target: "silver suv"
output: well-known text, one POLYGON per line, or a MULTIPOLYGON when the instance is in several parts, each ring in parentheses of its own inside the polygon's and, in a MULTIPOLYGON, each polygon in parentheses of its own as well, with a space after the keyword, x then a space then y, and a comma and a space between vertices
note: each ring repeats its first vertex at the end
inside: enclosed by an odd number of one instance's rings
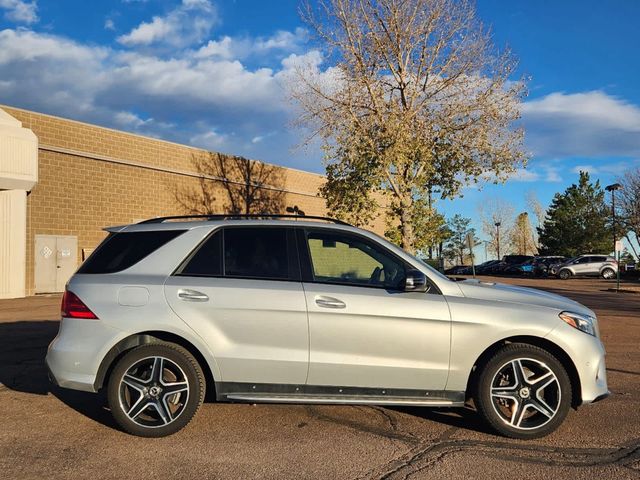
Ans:
POLYGON ((463 407, 470 398, 478 412, 495 431, 510 437, 528 439, 547 435, 562 423, 570 407, 591 403, 608 396, 603 348, 595 314, 583 305, 557 295, 520 287, 474 281, 454 282, 375 234, 333 220, 307 217, 257 218, 207 216, 190 222, 188 218, 164 217, 132 225, 108 228, 108 237, 69 281, 62 303, 62 319, 58 335, 50 345, 46 360, 52 381, 62 387, 94 392, 106 388, 109 407, 117 423, 128 433, 153 438, 174 433, 190 422, 207 393, 219 401, 248 402, 406 405, 430 407, 463 407))
POLYGON ((564 280, 568 279, 574 276, 600 276, 606 279, 612 279, 616 277, 618 267, 616 260, 612 257, 605 255, 582 255, 568 260, 563 263, 551 266, 551 273, 564 280))

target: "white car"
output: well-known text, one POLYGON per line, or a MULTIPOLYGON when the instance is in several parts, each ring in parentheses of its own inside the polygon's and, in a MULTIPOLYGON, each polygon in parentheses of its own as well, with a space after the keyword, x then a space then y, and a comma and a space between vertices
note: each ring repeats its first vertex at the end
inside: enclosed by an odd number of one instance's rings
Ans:
POLYGON ((591 403, 608 396, 604 354, 595 314, 582 305, 561 296, 525 288, 474 281, 454 282, 375 234, 329 219, 279 216, 241 217, 207 216, 203 218, 164 217, 126 226, 108 228, 109 236, 69 281, 62 303, 62 319, 58 335, 50 345, 46 359, 52 380, 62 387, 94 392, 106 388, 111 413, 124 431, 143 436, 164 436, 178 431, 192 419, 208 390, 218 401, 253 402, 406 405, 430 407, 462 407, 471 397, 480 415, 501 435, 526 439, 547 435, 562 423, 570 407, 591 403))

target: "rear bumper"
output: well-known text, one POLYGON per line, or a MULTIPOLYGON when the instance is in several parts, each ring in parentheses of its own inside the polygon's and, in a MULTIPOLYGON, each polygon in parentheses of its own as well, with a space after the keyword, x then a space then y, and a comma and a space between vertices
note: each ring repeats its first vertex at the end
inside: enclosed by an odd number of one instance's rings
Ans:
POLYGON ((90 392, 96 392, 94 385, 99 366, 107 350, 121 338, 121 332, 111 327, 106 326, 101 320, 70 319, 65 317, 61 322, 58 334, 48 347, 46 362, 49 378, 55 385, 65 388, 90 392))

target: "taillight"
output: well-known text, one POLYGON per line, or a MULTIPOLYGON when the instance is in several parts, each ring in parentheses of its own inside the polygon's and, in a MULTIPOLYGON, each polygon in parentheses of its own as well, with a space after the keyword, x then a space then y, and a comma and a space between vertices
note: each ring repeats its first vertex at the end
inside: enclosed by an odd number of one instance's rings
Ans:
POLYGON ((99 319, 80 299, 77 295, 70 291, 65 290, 62 300, 61 309, 61 316, 68 318, 91 319, 99 319))

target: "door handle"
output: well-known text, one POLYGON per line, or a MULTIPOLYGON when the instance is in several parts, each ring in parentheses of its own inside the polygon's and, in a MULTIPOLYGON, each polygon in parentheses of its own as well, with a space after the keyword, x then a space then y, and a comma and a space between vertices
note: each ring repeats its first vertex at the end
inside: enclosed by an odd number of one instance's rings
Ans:
POLYGON ((193 290, 185 289, 179 289, 178 292, 178 297, 183 300, 187 301, 202 302, 208 301, 209 297, 205 294, 201 292, 193 290))
POLYGON ((346 307, 346 304, 342 301, 332 297, 318 296, 315 300, 316 304, 320 307, 326 308, 341 309, 346 307))

